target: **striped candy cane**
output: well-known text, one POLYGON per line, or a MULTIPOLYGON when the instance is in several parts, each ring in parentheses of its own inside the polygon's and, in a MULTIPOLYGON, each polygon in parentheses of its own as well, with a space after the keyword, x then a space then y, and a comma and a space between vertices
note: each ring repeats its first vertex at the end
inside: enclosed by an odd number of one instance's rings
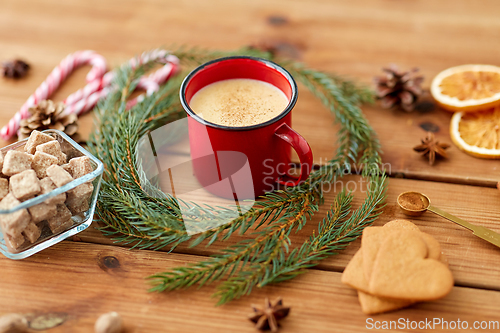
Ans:
MULTIPOLYGON (((166 82, 169 78, 177 73, 179 69, 179 59, 171 54, 167 51, 162 49, 156 49, 156 50, 145 52, 140 56, 129 61, 129 65, 134 69, 139 65, 154 61, 166 64, 148 76, 144 76, 140 78, 137 87, 146 91, 147 96, 158 90, 160 85, 166 82)), ((116 74, 116 71, 110 71, 104 75, 102 79, 97 82, 93 82, 68 97, 65 102, 66 106, 64 113, 69 114, 75 113, 79 115, 91 109, 96 105, 98 101, 106 97, 111 91, 111 84, 116 74), (96 90, 95 87, 100 87, 101 89, 96 90), (79 98, 73 98, 73 95, 77 96, 79 98)), ((141 95, 127 103, 127 108, 131 107, 144 99, 144 95, 141 95)))
MULTIPOLYGON (((64 114, 70 114, 74 113, 79 115, 93 108, 100 100, 104 98, 113 90, 111 85, 116 73, 114 70, 106 73, 106 63, 103 57, 92 51, 79 51, 67 56, 51 73, 35 92, 8 123, 0 132, 0 136, 4 139, 9 139, 16 133, 20 126, 21 120, 29 117, 29 108, 37 104, 42 100, 46 99, 57 89, 67 76, 76 68, 85 64, 91 64, 93 67, 86 77, 87 85, 69 96, 63 102, 65 106, 64 114)), ((139 65, 153 61, 157 61, 166 64, 148 76, 140 77, 137 87, 146 91, 147 96, 158 90, 160 85, 167 81, 170 77, 178 72, 179 68, 179 62, 178 58, 170 54, 167 50, 157 49, 152 51, 143 53, 140 57, 134 58, 129 61, 130 66, 134 68, 139 65)), ((126 104, 129 108, 143 100, 145 96, 144 93, 126 104)))
POLYGON ((69 55, 61 61, 61 63, 52 71, 44 82, 38 87, 33 95, 31 95, 21 108, 9 122, 9 123, 0 130, 0 135, 4 140, 9 139, 16 134, 19 128, 21 120, 29 117, 29 108, 36 105, 41 101, 47 99, 60 85, 74 69, 83 65, 88 64, 92 65, 92 68, 86 76, 86 80, 89 84, 100 79, 106 71, 106 62, 103 56, 89 50, 84 51, 79 51, 69 55))

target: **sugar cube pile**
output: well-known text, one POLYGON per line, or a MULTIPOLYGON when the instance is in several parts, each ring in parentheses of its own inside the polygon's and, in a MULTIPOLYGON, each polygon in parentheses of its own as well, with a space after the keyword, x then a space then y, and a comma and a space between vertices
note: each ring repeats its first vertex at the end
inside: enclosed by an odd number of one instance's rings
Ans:
MULTIPOLYGON (((10 209, 29 199, 46 194, 79 178, 93 171, 92 165, 89 157, 85 156, 72 158, 68 161, 67 156, 61 149, 60 143, 53 137, 35 130, 33 131, 24 147, 24 151, 10 150, 6 154, 0 153, 0 209, 10 209)), ((41 235, 43 226, 45 223, 53 234, 57 234, 66 230, 73 226, 72 216, 87 211, 90 205, 89 201, 92 195, 94 188, 90 181, 65 192, 47 199, 42 203, 8 214, 0 214, 0 223, 8 249, 15 252, 25 245, 33 244, 38 241, 41 235)))

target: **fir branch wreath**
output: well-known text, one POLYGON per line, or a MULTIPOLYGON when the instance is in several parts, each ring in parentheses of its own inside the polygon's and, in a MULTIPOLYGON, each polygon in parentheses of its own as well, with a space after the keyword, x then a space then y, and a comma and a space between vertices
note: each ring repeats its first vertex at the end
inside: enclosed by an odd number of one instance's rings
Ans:
MULTIPOLYGON (((232 52, 180 48, 173 52, 179 59, 185 72, 172 79, 159 90, 131 109, 126 111, 126 102, 134 90, 140 76, 149 69, 147 65, 132 69, 126 65, 120 68, 114 83, 116 90, 95 108, 95 125, 88 144, 90 150, 104 162, 105 170, 96 212, 102 224, 102 232, 119 243, 141 249, 158 249, 169 247, 171 251, 182 242, 191 241, 190 246, 195 246, 207 240, 207 247, 219 240, 225 240, 235 233, 243 234, 251 230, 253 238, 230 246, 220 253, 195 264, 179 267, 148 277, 153 286, 152 291, 163 291, 185 288, 195 285, 201 286, 220 281, 215 294, 219 305, 248 294, 256 287, 291 279, 316 265, 318 261, 339 252, 362 233, 363 228, 369 225, 380 215, 386 194, 386 176, 381 168, 380 146, 375 134, 363 116, 359 104, 373 101, 371 91, 341 77, 308 68, 295 61, 274 59, 269 53, 253 49, 243 49, 232 52), (201 233, 192 239, 183 228, 182 214, 175 199, 171 197, 160 198, 151 196, 142 188, 134 154, 139 139, 149 131, 186 116, 179 102, 178 92, 182 78, 194 67, 213 59, 237 54, 255 56, 275 61, 284 67, 328 108, 340 125, 338 134, 339 146, 333 159, 312 172, 307 181, 299 186, 269 193, 259 199, 248 212, 229 223, 201 233), (351 206, 353 195, 344 190, 338 193, 325 218, 319 223, 318 228, 301 246, 291 249, 289 235, 303 228, 324 201, 323 185, 349 173, 353 164, 363 165, 362 176, 368 179, 369 185, 364 203, 353 212, 351 206)), ((222 214, 219 208, 199 207, 200 213, 213 215, 222 214)))

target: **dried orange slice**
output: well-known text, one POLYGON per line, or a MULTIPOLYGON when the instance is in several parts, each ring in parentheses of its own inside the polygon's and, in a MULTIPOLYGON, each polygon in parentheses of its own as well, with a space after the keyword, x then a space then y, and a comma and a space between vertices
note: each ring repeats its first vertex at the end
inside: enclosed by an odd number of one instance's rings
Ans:
POLYGON ((430 90, 432 95, 442 108, 450 111, 471 112, 486 110, 500 104, 500 67, 489 65, 474 65, 465 65, 449 68, 439 73, 432 81, 430 90))
POLYGON ((492 110, 472 113, 466 113, 458 112, 453 115, 450 126, 450 133, 452 140, 460 149, 473 156, 488 159, 500 159, 500 106, 492 110))

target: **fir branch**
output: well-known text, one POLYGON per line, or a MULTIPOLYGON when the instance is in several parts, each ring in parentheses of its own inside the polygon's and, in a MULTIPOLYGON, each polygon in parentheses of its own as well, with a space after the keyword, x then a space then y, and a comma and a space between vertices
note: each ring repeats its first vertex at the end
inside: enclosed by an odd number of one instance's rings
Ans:
POLYGON ((176 269, 169 272, 154 275, 150 277, 151 281, 154 286, 151 290, 156 291, 162 291, 188 287, 194 284, 205 285, 223 277, 226 272, 229 277, 244 269, 247 262, 256 262, 257 258, 267 258, 270 250, 277 251, 277 248, 288 247, 289 242, 289 234, 293 229, 302 227, 306 221, 319 208, 314 203, 314 198, 308 193, 304 193, 302 200, 295 205, 271 224, 259 232, 254 233, 255 239, 242 241, 224 250, 222 254, 218 254, 205 261, 183 268, 176 269))
MULTIPOLYGON (((276 253, 274 256, 269 256, 267 260, 260 265, 254 265, 237 276, 230 278, 221 284, 214 296, 219 298, 217 305, 221 305, 235 298, 238 298, 251 292, 253 287, 257 285, 261 287, 272 281, 276 280, 278 276, 284 274, 284 267, 287 273, 289 270, 297 275, 304 270, 307 264, 297 265, 297 261, 306 258, 310 258, 310 260, 316 260, 321 258, 320 256, 306 253, 313 246, 307 246, 307 241, 299 251, 295 248, 287 258, 283 252, 276 253)), ((350 204, 352 200, 352 196, 341 192, 332 206, 331 210, 328 214, 329 225, 325 226, 320 225, 320 234, 324 233, 324 230, 328 230, 334 226, 336 222, 347 215, 350 209, 350 204)), ((313 243, 314 235, 309 240, 313 243)), ((314 244, 318 243, 316 239, 314 244)))
POLYGON ((342 129, 353 135, 362 143, 370 145, 367 149, 375 153, 372 157, 374 158, 374 162, 380 164, 380 156, 376 153, 380 150, 380 146, 373 130, 363 116, 358 104, 359 101, 372 100, 373 95, 368 93, 364 88, 354 90, 351 85, 340 79, 321 72, 305 68, 301 63, 294 63, 288 70, 301 82, 328 107, 335 116, 336 121, 342 125, 342 129), (357 94, 361 92, 361 95, 357 94))
MULTIPOLYGON (((146 71, 149 65, 139 66, 133 69, 126 65, 118 71, 113 85, 116 89, 104 102, 99 104, 95 111, 96 118, 94 131, 89 141, 89 149, 100 156, 105 165, 105 171, 103 185, 103 193, 108 187, 111 191, 115 188, 122 192, 128 191, 149 205, 154 203, 160 206, 168 207, 169 211, 178 210, 177 204, 164 199, 149 197, 144 193, 137 178, 135 158, 133 151, 140 137, 149 131, 153 129, 185 115, 178 100, 178 88, 183 76, 172 79, 158 92, 148 97, 129 111, 125 112, 126 103, 138 82, 138 78, 146 71), (125 145, 116 144, 124 141, 125 145)), ((164 242, 145 242, 144 230, 153 239, 159 233, 164 232, 168 233, 168 239, 172 241, 185 241, 191 237, 186 236, 185 230, 169 231, 158 228, 149 222, 157 220, 163 221, 162 214, 153 213, 137 217, 134 221, 136 232, 132 231, 124 235, 115 237, 113 241, 131 243, 137 241, 141 248, 156 248, 168 245, 164 242), (178 234, 178 239, 170 237, 172 233, 178 234)), ((235 55, 241 52, 208 51, 180 48, 176 54, 184 65, 193 66, 219 57, 235 55)), ((252 213, 233 222, 250 228, 257 218, 271 210, 267 207, 258 212, 254 209, 252 213)), ((211 230, 203 234, 215 241, 222 231, 231 227, 226 225, 216 230, 211 230)), ((108 222, 107 216, 101 216, 98 211, 99 218, 107 225, 101 230, 111 229, 108 235, 116 233, 114 224, 108 222)), ((241 50, 249 55, 267 57, 266 53, 253 50, 241 50)), ((181 214, 177 212, 176 219, 180 222, 181 214)), ((133 210, 133 206, 127 206, 120 211, 128 209, 133 210)), ((273 212, 279 212, 281 208, 277 207, 273 212)), ((216 208, 207 207, 216 213, 216 208)), ((204 240, 199 237, 198 242, 204 240)))
POLYGON ((272 193, 267 194, 261 198, 261 200, 256 202, 255 206, 243 215, 234 219, 229 223, 220 226, 214 229, 202 233, 189 245, 194 247, 210 237, 211 239, 207 246, 211 244, 216 240, 227 240, 234 232, 239 231, 240 236, 248 230, 252 228, 258 228, 267 223, 275 220, 284 212, 288 212, 289 209, 295 207, 305 199, 303 195, 294 196, 286 191, 279 190, 272 193))
MULTIPOLYGON (((255 287, 292 278, 325 257, 334 254, 358 236, 362 229, 379 215, 385 187, 384 177, 380 177, 380 146, 374 132, 364 118, 357 104, 370 101, 373 96, 369 90, 341 77, 309 69, 298 63, 287 62, 283 65, 325 104, 340 125, 339 147, 335 158, 311 173, 307 181, 299 186, 267 194, 260 199, 248 212, 226 224, 200 233, 190 246, 195 246, 208 239, 207 247, 217 240, 226 240, 236 232, 243 234, 252 228, 254 238, 231 246, 209 259, 196 264, 178 268, 150 277, 155 291, 170 290, 211 283, 225 277, 229 279, 219 287, 216 295, 222 303, 249 293, 255 287), (301 229, 324 200, 323 186, 350 172, 352 163, 362 164, 364 177, 368 176, 381 187, 370 189, 364 204, 349 216, 351 196, 341 193, 324 222, 320 223, 317 235, 313 235, 298 248, 290 251, 290 233, 301 229)), ((191 239, 184 229, 184 223, 198 221, 213 222, 224 218, 227 210, 217 207, 191 205, 189 216, 182 216, 179 205, 186 204, 168 196, 154 197, 141 187, 140 176, 137 172, 135 151, 142 136, 160 126, 185 116, 177 96, 182 75, 167 84, 127 112, 126 103, 137 84, 139 76, 147 70, 147 65, 133 69, 124 65, 117 73, 112 94, 95 109, 95 129, 89 144, 90 150, 102 159, 105 169, 97 214, 105 226, 102 231, 116 242, 136 247, 157 249, 169 246, 171 250, 180 243, 191 239)), ((246 49, 230 52, 180 48, 175 52, 183 66, 193 67, 215 58, 239 54, 271 58, 269 53, 246 49)), ((199 228, 209 227, 209 223, 199 228)))
POLYGON ((334 255, 345 248, 351 242, 361 235, 364 228, 369 225, 381 214, 384 203, 386 188, 385 177, 375 177, 371 179, 372 189, 369 193, 367 199, 359 209, 349 217, 350 203, 352 199, 352 195, 346 195, 342 191, 338 196, 324 220, 318 225, 318 234, 310 237, 299 249, 295 249, 286 259, 275 263, 273 273, 260 283, 258 287, 262 287, 270 283, 275 283, 294 278, 298 275, 306 272, 306 270, 317 265, 319 260, 321 260, 328 256, 334 255))
POLYGON ((365 226, 370 225, 381 212, 382 202, 385 196, 384 177, 372 179, 372 189, 368 195, 367 201, 347 219, 345 220, 350 210, 352 195, 346 195, 344 191, 338 195, 334 204, 324 220, 319 224, 317 236, 313 236, 298 249, 294 249, 287 257, 282 248, 275 247, 270 253, 266 253, 268 259, 250 266, 239 274, 230 278, 221 284, 214 296, 219 298, 217 305, 221 305, 234 299, 250 293, 254 286, 262 287, 270 283, 275 283, 290 279, 305 272, 305 269, 317 266, 317 261, 338 253, 359 236, 365 226))

